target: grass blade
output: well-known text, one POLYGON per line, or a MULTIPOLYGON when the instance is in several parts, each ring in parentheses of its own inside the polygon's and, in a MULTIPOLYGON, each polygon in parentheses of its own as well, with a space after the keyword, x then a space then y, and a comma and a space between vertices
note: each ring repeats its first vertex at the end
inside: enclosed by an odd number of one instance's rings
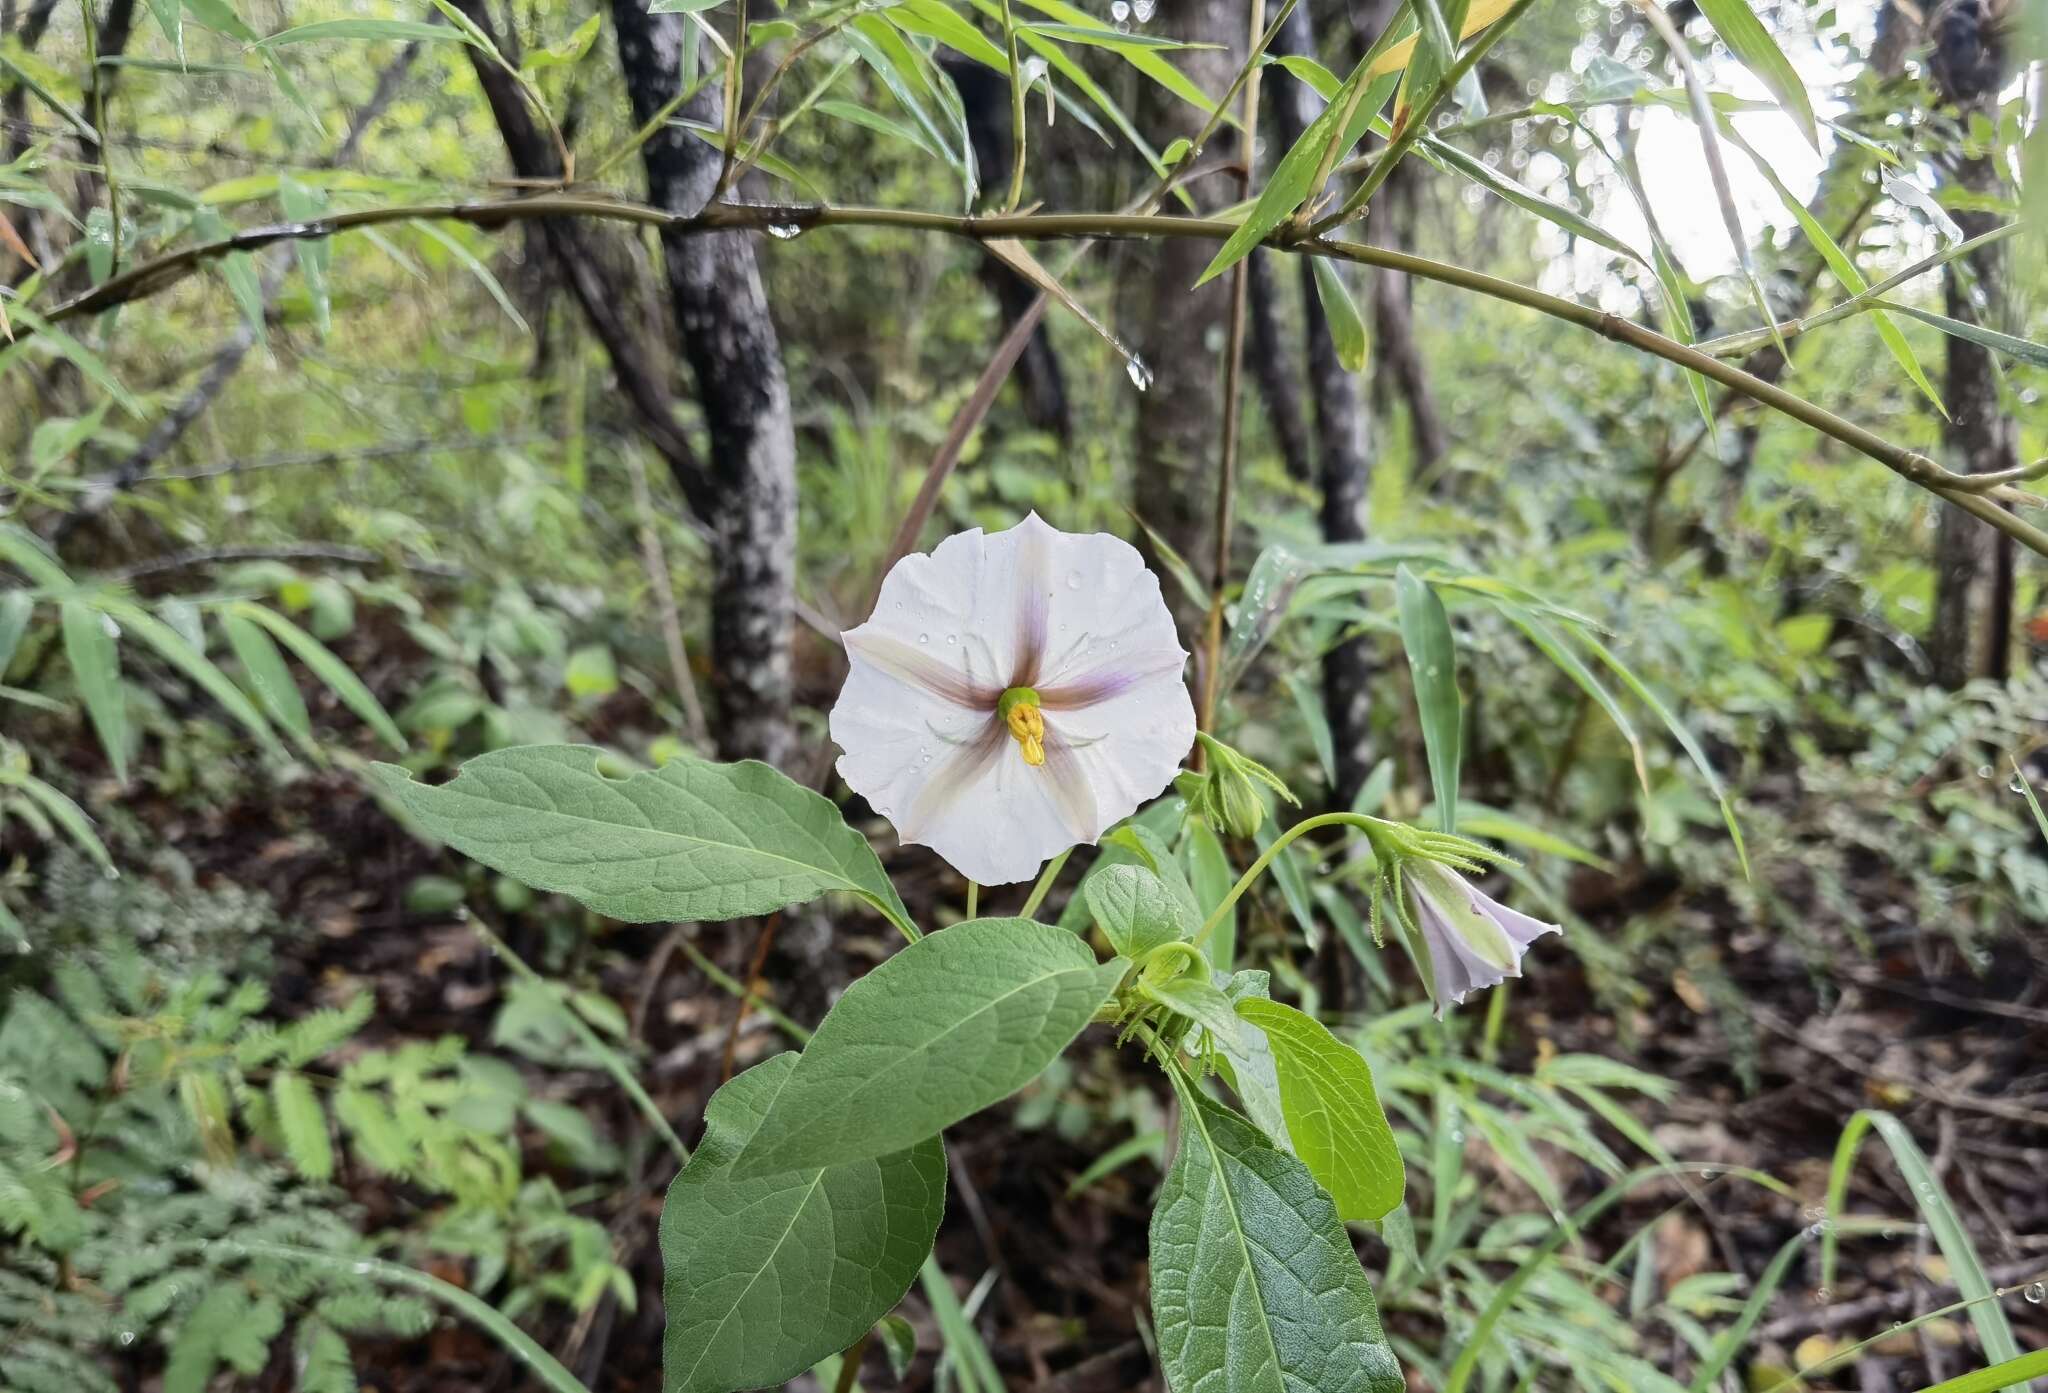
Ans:
POLYGON ((1434 795, 1444 831, 1455 831, 1458 781, 1461 761, 1462 706, 1458 690, 1455 652, 1447 614, 1434 589, 1403 565, 1396 572, 1397 601, 1401 633, 1420 715, 1434 795))

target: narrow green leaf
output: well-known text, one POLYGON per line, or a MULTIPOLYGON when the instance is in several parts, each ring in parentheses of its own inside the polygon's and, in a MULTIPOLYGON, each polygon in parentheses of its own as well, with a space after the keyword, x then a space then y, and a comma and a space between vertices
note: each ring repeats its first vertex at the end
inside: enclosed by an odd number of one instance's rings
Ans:
MULTIPOLYGON (((1204 822, 1191 818, 1182 848, 1185 873, 1195 898, 1199 922, 1205 922, 1228 893, 1237 878, 1218 835, 1204 822)), ((1227 974, 1234 966, 1237 932, 1236 910, 1234 905, 1210 932, 1206 951, 1213 967, 1227 974)), ((2044 826, 2044 836, 2048 836, 2048 826, 2044 826)))
POLYGON ((35 604, 33 597, 23 589, 0 592, 0 678, 4 678, 26 632, 35 604))
MULTIPOLYGON (((331 322, 331 301, 327 274, 332 255, 332 239, 315 237, 294 240, 294 253, 304 279, 317 330, 323 337, 328 333, 331 322)), ((290 222, 309 222, 326 214, 328 200, 326 191, 303 184, 288 176, 280 176, 278 191, 280 208, 290 222)))
POLYGON ((443 248, 479 282, 504 314, 522 334, 530 333, 530 327, 514 305, 500 282, 474 254, 456 238, 429 221, 422 219, 410 223, 415 231, 443 248))
POLYGON ((230 612, 263 626, 313 672, 314 676, 335 693, 336 697, 396 751, 402 752, 408 747, 404 737, 376 697, 331 650, 291 620, 263 606, 248 602, 237 602, 230 612))
POLYGON ((311 23, 274 33, 258 41, 253 48, 266 49, 322 40, 387 40, 470 43, 470 37, 447 26, 422 21, 364 19, 338 19, 311 23))
POLYGON ((300 740, 311 744, 311 722, 303 699, 278 647, 265 629, 238 612, 230 611, 223 616, 223 629, 242 668, 247 684, 269 716, 300 740))
POLYGON ((1462 706, 1457 681, 1455 652, 1447 614, 1436 592, 1404 564, 1397 568, 1396 583, 1400 628, 1420 716, 1435 798, 1444 831, 1455 831, 1458 782, 1462 755, 1462 706))
POLYGON ((116 636, 107 617, 79 599, 66 599, 61 606, 61 625, 65 649, 79 693, 118 781, 126 785, 128 740, 127 696, 122 677, 116 636))
POLYGON ((727 2, 727 0, 652 0, 648 7, 651 14, 688 14, 699 13, 714 9, 727 2))
POLYGON ((800 1056, 787 1052, 750 1068, 720 1088, 707 1106, 705 1139, 669 1190, 659 1225, 668 1326, 663 1340, 664 1393, 725 1393, 735 1389, 779 1386, 859 1339, 903 1297, 929 1253, 944 1207, 947 1159, 936 1134, 894 1153, 779 1175, 736 1180, 731 1169, 794 1076, 800 1056))
POLYGON ((1990 1393, 2017 1386, 2034 1377, 2048 1375, 2048 1349, 2042 1349, 1999 1364, 1926 1387, 1919 1393, 1990 1393))
POLYGON ((95 597, 89 602, 112 617, 124 630, 156 650, 159 655, 179 669, 248 730, 267 751, 278 756, 286 753, 263 715, 221 670, 177 631, 134 602, 118 597, 95 597))
POLYGON ((1332 1202, 1300 1161, 1273 1146, 1248 1122, 1201 1094, 1174 1075, 1182 1103, 1182 1132, 1177 1154, 1156 1202, 1150 1230, 1153 1319, 1161 1362, 1171 1393, 1402 1393, 1405 1382, 1381 1327, 1372 1291, 1332 1202))
MULTIPOLYGON (((1167 60, 1145 49, 1125 46, 1120 50, 1132 67, 1167 91, 1185 101, 1205 119, 1213 110, 1216 99, 1167 60)), ((1053 26, 1026 25, 1020 28, 1020 39, 1029 31, 1043 27, 1056 28, 1068 42, 1089 42, 1081 34, 1098 35, 1096 42, 1108 44, 1113 40, 1127 41, 1133 36, 1120 33, 1111 25, 1082 9, 1063 0, 1019 0, 1025 5, 1049 16, 1058 23, 1053 26)), ((1234 128, 1239 124, 1231 113, 1225 113, 1225 122, 1234 128)))
POLYGON ((0 558, 15 566, 37 586, 51 592, 72 589, 73 581, 43 542, 18 524, 0 522, 0 558))
POLYGON ((1557 225, 1566 231, 1614 251, 1649 269, 1651 264, 1641 253, 1575 210, 1534 191, 1463 150, 1433 135, 1424 135, 1420 140, 1421 149, 1506 201, 1557 225))
POLYGON ((1629 747, 1639 785, 1647 793, 1649 784, 1643 747, 1631 721, 1618 700, 1570 646, 1561 633, 1529 609, 1495 597, 1493 602, 1498 610, 1521 630, 1540 651, 1602 709, 1629 747))
POLYGON ((853 102, 836 99, 823 99, 814 104, 816 109, 822 113, 903 141, 934 159, 945 159, 945 153, 933 145, 922 131, 883 112, 853 102))
POLYGON ((129 415, 138 419, 146 419, 147 414, 139 400, 127 390, 104 361, 61 327, 51 323, 25 305, 10 300, 8 311, 14 318, 35 331, 33 338, 20 339, 0 353, 0 376, 4 374, 10 363, 36 345, 41 345, 72 363, 86 379, 102 390, 129 415))
POLYGON ((1880 304, 1933 326, 1945 334, 1960 338, 2034 366, 2048 367, 2048 346, 1894 301, 1880 300, 1880 304))
MULTIPOLYGON (((1874 1128, 1889 1150, 1948 1266, 1961 1296, 1970 1303, 1969 1314, 1987 1359, 2003 1362, 2017 1359, 2021 1352, 1966 1226, 1921 1148, 1903 1123, 1892 1114, 1876 1110, 1861 1110, 1851 1116, 1840 1137, 1829 1175, 1827 1202, 1829 1214, 1844 1213, 1849 1175, 1866 1134, 1874 1128)), ((1822 1229, 1821 1285, 1828 1286, 1834 1282, 1838 1239, 1837 1227, 1822 1229)))
POLYGON ((1176 40, 1164 36, 1089 27, 1079 25, 1038 22, 1019 26, 1019 33, 1034 33, 1056 41, 1110 49, 1123 52, 1177 50, 1219 49, 1223 45, 1176 40))
POLYGON ((1804 82, 1745 0, 1701 0, 1700 8, 1733 55, 1765 85, 1815 149, 1819 148, 1814 112, 1804 82))
POLYGON ((1236 1013, 1265 1034, 1274 1054, 1280 1097, 1293 1150, 1318 1183, 1331 1195, 1341 1220, 1379 1220, 1401 1203, 1405 1189, 1405 1173, 1397 1143, 1377 1096, 1369 1066, 1357 1050, 1336 1039, 1322 1023, 1285 1004, 1262 999, 1239 1001, 1236 1013))
POLYGON ((1085 942, 1055 927, 1021 919, 982 919, 948 928, 909 945, 850 987, 828 1013, 763 1122, 733 1165, 734 1176, 750 1177, 836 1164, 899 1150, 1005 1098, 1038 1076, 1106 1003, 1128 965, 1119 960, 1099 964, 1085 942))
POLYGON ((858 895, 910 935, 916 930, 867 840, 847 826, 834 805, 763 763, 714 764, 686 758, 621 779, 599 772, 604 753, 592 746, 516 746, 467 761, 454 781, 438 786, 417 785, 405 769, 383 763, 373 767, 378 782, 427 832, 491 867, 539 889, 566 893, 600 913, 632 922, 732 919, 767 913, 835 890, 858 895))
POLYGON ((1359 373, 1365 370, 1369 357, 1369 340, 1366 326, 1344 282, 1340 268, 1329 257, 1313 256, 1311 260, 1315 285, 1327 328, 1339 362, 1348 372, 1359 373))
POLYGON ((12 781, 23 793, 40 806, 65 834, 105 870, 111 873, 115 869, 111 856, 94 831, 91 820, 73 800, 49 784, 31 775, 22 775, 12 781))

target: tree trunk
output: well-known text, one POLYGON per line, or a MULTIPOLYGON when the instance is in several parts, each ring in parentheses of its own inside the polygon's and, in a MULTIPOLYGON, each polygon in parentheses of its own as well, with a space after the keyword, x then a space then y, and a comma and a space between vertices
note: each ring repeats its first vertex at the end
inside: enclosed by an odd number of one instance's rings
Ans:
POLYGON ((1273 268, 1280 259, 1273 253, 1259 249, 1249 257, 1248 334, 1247 352, 1256 376, 1267 419, 1289 477, 1307 482, 1313 477, 1308 444, 1301 415, 1297 366, 1282 337, 1276 300, 1279 290, 1273 268))
MULTIPOLYGON (((545 219, 539 224, 548 252, 605 351, 648 444, 662 457, 689 507, 712 530, 714 546, 711 645, 719 753, 784 762, 794 742, 789 719, 795 523, 794 450, 786 383, 750 246, 739 233, 689 239, 699 246, 664 244, 666 275, 684 350, 697 374, 710 436, 712 463, 701 460, 680 423, 660 341, 650 339, 636 314, 637 290, 583 227, 568 219, 545 219)), ((677 90, 678 37, 670 16, 649 16, 621 0, 614 11, 633 109, 649 114, 677 90)), ((540 181, 561 177, 557 154, 497 58, 471 48, 472 64, 519 176, 540 181)), ((717 153, 673 128, 660 131, 643 149, 652 198, 671 207, 695 207, 707 197, 717 175, 717 153)), ((468 18, 495 33, 484 0, 454 0, 468 18)), ((720 99, 716 88, 701 92, 685 113, 716 112, 720 99)))
MULTIPOLYGON (((1314 267, 1305 257, 1301 262, 1309 388, 1313 410, 1316 475, 1322 491, 1320 518, 1323 538, 1328 542, 1360 541, 1366 537, 1366 500, 1370 466, 1370 415, 1360 379, 1339 363, 1314 283, 1314 267)), ((1370 769, 1370 725, 1373 667, 1370 641, 1358 636, 1333 648, 1322 661, 1323 699, 1335 756, 1334 806, 1349 808, 1370 769)), ((1290 149, 1322 109, 1321 99, 1304 83, 1276 77, 1271 106, 1281 150, 1290 149)), ((1274 42, 1278 52, 1314 56, 1314 40, 1307 8, 1298 4, 1274 42)), ((1332 262, 1331 266, 1342 279, 1351 268, 1332 262)), ((1383 279, 1383 274, 1366 270, 1364 276, 1383 279)))
MULTIPOLYGON (((797 507, 794 438, 788 387, 752 244, 746 233, 665 234, 662 241, 670 297, 686 358, 695 376, 710 438, 711 507, 705 518, 714 532, 712 643, 721 754, 781 763, 793 752, 790 710, 797 507)), ((645 123, 680 90, 681 15, 649 15, 638 0, 613 0, 619 54, 636 123, 645 123)), ((641 148, 653 204, 676 213, 695 214, 712 198, 722 165, 719 151, 684 130, 665 124, 641 148)), ((683 118, 716 123, 722 108, 721 88, 713 84, 683 106, 683 118)))
MULTIPOLYGON (((2009 670, 2013 609, 2014 554, 2011 541, 1955 508, 1940 509, 1935 549, 1936 593, 1929 648, 1937 680, 1952 689, 1977 676, 2005 677, 2009 670)), ((2000 401, 1996 368, 1987 349, 1953 336, 1946 340, 1948 421, 1943 431, 1948 468, 1960 473, 1994 472, 2017 465, 2015 427, 2000 401)), ((2005 65, 2003 43, 1989 0, 1956 0, 1937 12, 1932 67, 1938 87, 1966 125, 1975 115, 1995 116, 2005 65)), ((2005 298, 2005 248, 1992 244, 1946 267, 1947 313, 1955 319, 1998 327, 2005 298)), ((1970 193, 1980 204, 2004 197, 1996 158, 1956 154, 1947 172, 1948 182, 1970 193)), ((1967 237, 1983 233, 2004 220, 1989 211, 1958 211, 1955 216, 1967 237)))

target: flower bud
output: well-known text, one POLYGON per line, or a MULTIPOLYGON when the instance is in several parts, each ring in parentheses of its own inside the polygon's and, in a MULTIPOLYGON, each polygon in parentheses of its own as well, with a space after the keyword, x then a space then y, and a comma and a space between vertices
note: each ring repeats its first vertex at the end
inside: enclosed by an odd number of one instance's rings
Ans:
POLYGON ((1260 785, 1270 788, 1291 803, 1298 805, 1298 801, 1283 781, 1267 767, 1203 732, 1196 736, 1207 756, 1208 769, 1190 803, 1216 828, 1247 840, 1255 835, 1268 816, 1260 785))

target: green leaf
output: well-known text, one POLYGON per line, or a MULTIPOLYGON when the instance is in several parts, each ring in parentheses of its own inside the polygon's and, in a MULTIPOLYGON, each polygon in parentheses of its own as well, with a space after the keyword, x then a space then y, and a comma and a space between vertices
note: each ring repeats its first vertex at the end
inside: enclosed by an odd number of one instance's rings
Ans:
POLYGON ((853 102, 836 99, 823 99, 814 104, 819 112, 906 142, 935 159, 944 159, 943 152, 931 144, 928 138, 922 131, 883 112, 853 102))
POLYGON ((1085 942, 1058 928, 1023 919, 983 919, 961 924, 914 942, 852 985, 827 1014, 767 1117, 733 1166, 736 1176, 764 1175, 873 1157, 901 1149, 1003 1099, 1038 1076, 1106 1003, 1128 965, 1119 960, 1099 964, 1085 942))
POLYGON ((947 1161, 936 1134, 894 1153, 783 1174, 735 1180, 731 1163, 743 1152, 796 1074, 800 1056, 786 1052, 749 1069, 720 1088, 707 1107, 705 1140, 670 1188, 659 1225, 668 1326, 664 1340, 664 1393, 714 1393, 782 1384, 859 1339, 902 1298, 929 1253, 944 1206, 947 1161))
MULTIPOLYGON (((1205 822, 1195 819, 1190 821, 1182 851, 1187 878, 1195 897, 1197 911, 1202 923, 1220 905, 1237 878, 1218 836, 1205 822)), ((1211 963, 1220 971, 1229 972, 1234 965, 1237 930, 1236 909, 1233 905, 1210 933, 1206 948, 1211 963)))
POLYGON ((263 38, 252 46, 257 49, 267 49, 308 42, 339 39, 423 41, 470 43, 469 37, 447 26, 421 21, 364 19, 337 19, 311 23, 278 32, 263 38))
POLYGON ((2048 367, 2048 347, 2032 341, 1894 301, 1880 300, 1885 307, 1908 315, 1932 326, 1946 334, 1960 338, 2034 366, 2048 367))
POLYGON ((1748 0, 1701 0, 1700 8, 1733 55, 1763 83, 1800 128, 1810 144, 1819 149, 1814 113, 1805 85, 1775 41, 1750 8, 1748 0))
POLYGON ((291 620, 263 606, 248 602, 237 602, 229 611, 263 626, 315 674, 339 699, 393 749, 402 752, 408 747, 404 737, 376 697, 331 650, 291 620))
POLYGON ((78 691, 118 781, 127 784, 128 727, 126 687, 122 680, 116 635, 108 618, 80 599, 65 599, 61 606, 61 625, 65 650, 78 691))
POLYGON ((174 629, 134 602, 116 597, 97 597, 89 602, 112 617, 122 628, 157 651, 164 659, 181 670, 251 733, 268 752, 282 756, 285 752, 264 716, 215 664, 174 629))
POLYGON ((1140 994, 1201 1026, 1220 1048, 1230 1049, 1238 1044, 1243 1032, 1231 1001, 1213 982, 1206 980, 1207 969, 1151 982, 1141 976, 1138 986, 1140 994))
POLYGON ((2048 1375, 2048 1349, 2041 1349, 1989 1367, 1926 1387, 1919 1393, 1992 1393, 2019 1385, 2034 1377, 2048 1375))
MULTIPOLYGON (((2005 1362, 2019 1357, 2021 1352, 1969 1232, 1928 1159, 1905 1125, 1893 1114, 1875 1110, 1861 1110, 1852 1115, 1841 1134, 1829 1173, 1827 1200, 1830 1214, 1845 1213, 1848 1179, 1865 1135, 1874 1128, 1887 1146, 1954 1278, 1959 1294, 1969 1303, 1968 1312, 1987 1359, 2005 1362)), ((1821 1286, 1834 1282, 1839 1227, 1831 1224, 1822 1229, 1821 1286)))
POLYGON ((1335 1208, 1299 1160, 1273 1147, 1245 1120, 1200 1094, 1175 1075, 1183 1106, 1181 1144, 1157 1200, 1151 1226, 1153 1317, 1161 1362, 1172 1393, 1402 1393, 1406 1383, 1382 1331, 1372 1292, 1335 1208))
POLYGON ((601 14, 593 13, 565 38, 552 45, 535 47, 526 54, 521 63, 522 70, 530 72, 552 67, 572 65, 582 60, 592 47, 600 28, 601 14))
POLYGON ((1033 33, 1060 42, 1100 47, 1126 52, 1171 50, 1218 49, 1223 45, 1171 39, 1163 36, 1089 27, 1080 25, 1041 23, 1019 25, 1019 33, 1033 33))
POLYGON ((283 727, 304 742, 311 743, 311 725, 305 702, 278 648, 265 629, 238 612, 231 611, 223 616, 223 630, 242 668, 246 682, 265 711, 283 727))
POLYGON ((34 345, 41 345, 69 361, 88 380, 103 391, 130 416, 144 420, 147 414, 138 399, 126 389, 103 360, 61 327, 51 323, 25 305, 10 300, 7 313, 35 331, 34 338, 22 338, 0 353, 0 375, 4 375, 8 365, 34 345))
POLYGON ((271 1097, 273 1109, 286 1152, 296 1170, 308 1180, 323 1182, 331 1178, 333 1171, 333 1155, 325 1114, 310 1083, 302 1074, 280 1070, 272 1078, 271 1097))
POLYGON ((649 14, 687 14, 698 13, 714 9, 727 0, 651 0, 648 9, 649 14))
POLYGON ((631 922, 732 919, 767 913, 836 890, 860 896, 907 933, 917 930, 867 841, 846 825, 834 805, 763 763, 714 764, 685 758, 618 780, 599 772, 603 752, 591 746, 523 746, 471 759, 449 785, 421 786, 397 765, 374 765, 379 784, 431 834, 484 864, 540 889, 569 894, 600 913, 631 922))
POLYGON ((23 590, 11 590, 0 595, 0 677, 4 677, 25 633, 34 608, 34 598, 23 590))
POLYGON ((587 698, 608 696, 617 691, 619 683, 615 659, 609 647, 602 643, 582 646, 570 654, 564 670, 564 686, 572 697, 587 698))
POLYGON ((75 802, 59 790, 43 781, 30 775, 23 775, 10 781, 43 809, 47 815, 77 845, 105 870, 111 873, 115 869, 109 853, 94 831, 91 820, 75 802))
MULTIPOLYGON (((1263 1030, 1239 1030, 1236 1039, 1219 1041, 1221 1053, 1220 1072, 1240 1102, 1246 1115, 1277 1148, 1292 1151, 1292 1143, 1281 1102, 1274 1052, 1263 1030)), ((1233 973, 1220 984, 1225 996, 1236 1006, 1255 999, 1270 999, 1270 974, 1264 970, 1247 969, 1233 973)))
MULTIPOLYGON (((1034 29, 1056 28, 1068 42, 1089 42, 1081 34, 1094 34, 1095 42, 1107 44, 1114 39, 1127 45, 1132 36, 1122 33, 1090 13, 1063 0, 1022 0, 1023 4, 1049 16, 1059 23, 1055 26, 1026 25, 1019 28, 1020 39, 1034 29)), ((1122 54, 1133 68, 1187 103, 1205 119, 1214 108, 1215 99, 1190 78, 1165 59, 1143 49, 1125 46, 1122 54)), ((1239 123, 1231 113, 1225 112, 1225 123, 1235 128, 1239 123)), ((1034 41, 1031 46, 1045 51, 1034 41)))
POLYGON ((1410 669, 1421 721, 1434 794, 1444 831, 1454 831, 1461 752, 1461 702, 1457 682, 1455 653, 1447 615, 1437 593, 1404 564, 1397 568, 1396 585, 1401 635, 1410 669))
POLYGON ((1114 865, 1087 880, 1085 891, 1089 907, 1115 951, 1123 958, 1135 959, 1161 944, 1186 940, 1199 925, 1188 921, 1182 902, 1170 892, 1162 878, 1139 864, 1114 865))
POLYGON ((1623 255, 1650 270, 1651 263, 1634 249, 1572 208, 1540 194, 1459 148, 1433 135, 1424 135, 1419 142, 1423 151, 1508 202, 1549 221, 1568 232, 1623 255))
POLYGON ((1335 1202, 1341 1220, 1379 1220, 1401 1203, 1406 1183, 1400 1152, 1375 1090, 1369 1066, 1356 1049, 1336 1039, 1322 1023, 1285 1004, 1255 998, 1238 1002, 1237 1014, 1265 1033, 1274 1055, 1282 1108, 1294 1152, 1335 1202))
POLYGON ((1335 96, 1276 165, 1253 208, 1196 281, 1198 286, 1235 264, 1320 191, 1311 187, 1317 170, 1322 167, 1325 151, 1334 147, 1337 160, 1356 145, 1399 80, 1397 75, 1371 72, 1373 55, 1369 53, 1354 69, 1335 96))
POLYGON ((72 580, 43 542, 18 524, 0 524, 0 558, 15 566, 37 586, 47 590, 61 591, 73 588, 72 580))
POLYGON ((1329 257, 1312 256, 1311 261, 1317 294, 1338 360, 1347 371, 1357 373, 1365 370, 1369 356, 1369 341, 1366 327, 1344 283, 1341 271, 1329 257))

